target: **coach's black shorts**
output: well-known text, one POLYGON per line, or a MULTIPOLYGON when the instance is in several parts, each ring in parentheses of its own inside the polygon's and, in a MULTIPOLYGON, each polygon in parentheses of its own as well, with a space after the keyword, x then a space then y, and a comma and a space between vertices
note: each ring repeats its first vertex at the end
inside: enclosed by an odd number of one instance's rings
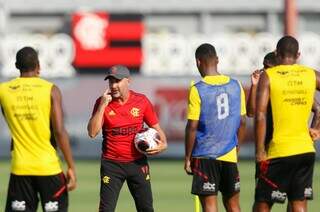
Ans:
POLYGON ((66 212, 68 207, 68 195, 65 176, 61 173, 57 175, 47 176, 23 176, 11 174, 10 177, 7 197, 6 208, 5 212, 21 211, 32 212, 36 212, 37 210, 39 200, 37 196, 40 196, 43 211, 53 211, 66 212))
POLYGON ((287 197, 289 201, 312 199, 313 197, 312 183, 313 177, 313 172, 315 160, 315 153, 308 153, 281 158, 277 158, 261 162, 259 165, 259 173, 256 187, 255 192, 255 202, 264 202, 273 203, 275 202, 284 203, 287 197))
POLYGON ((144 158, 139 160, 127 163, 123 163, 105 159, 101 159, 101 166, 100 173, 101 177, 100 192, 100 197, 99 212, 111 212, 115 211, 116 206, 119 194, 123 184, 126 180, 129 189, 134 199, 137 212, 153 212, 153 201, 151 188, 149 166, 146 158, 144 158))
POLYGON ((222 161, 211 159, 197 158, 193 158, 191 162, 191 166, 193 174, 193 178, 192 189, 191 193, 197 195, 217 195, 219 190, 225 197, 231 196, 236 193, 240 192, 240 179, 238 169, 236 163, 222 161))

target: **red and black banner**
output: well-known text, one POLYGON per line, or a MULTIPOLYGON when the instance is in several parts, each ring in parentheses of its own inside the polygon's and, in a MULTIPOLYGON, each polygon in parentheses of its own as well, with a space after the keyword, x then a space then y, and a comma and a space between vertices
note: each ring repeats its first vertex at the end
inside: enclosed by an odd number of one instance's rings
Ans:
POLYGON ((136 14, 127 14, 123 15, 119 14, 109 14, 105 12, 79 12, 72 15, 72 35, 75 46, 75 57, 73 65, 77 68, 107 68, 116 64, 121 64, 133 68, 139 68, 142 63, 142 52, 141 43, 144 32, 143 16, 136 14))

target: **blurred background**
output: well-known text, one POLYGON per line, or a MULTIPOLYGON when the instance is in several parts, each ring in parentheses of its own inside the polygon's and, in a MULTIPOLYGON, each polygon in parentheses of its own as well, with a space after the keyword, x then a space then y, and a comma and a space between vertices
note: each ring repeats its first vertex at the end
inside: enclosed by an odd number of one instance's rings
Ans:
MULTIPOLYGON (((110 0, 106 1, 92 0, 56 0, 52 1, 32 0, 0 0, 0 76, 3 81, 19 75, 14 66, 16 51, 27 44, 34 47, 39 51, 41 67, 41 76, 54 82, 62 89, 67 129, 70 134, 74 155, 79 158, 98 158, 100 154, 101 136, 91 143, 86 132, 86 125, 89 118, 96 98, 103 92, 107 85, 103 78, 109 67, 116 64, 128 65, 133 74, 132 89, 146 94, 151 100, 156 108, 161 124, 167 135, 170 149, 161 157, 177 158, 183 156, 183 143, 188 91, 191 80, 199 80, 194 58, 194 51, 199 44, 207 41, 216 47, 219 58, 219 71, 239 79, 247 91, 250 84, 250 74, 256 69, 261 68, 264 55, 268 52, 274 50, 277 40, 285 33, 297 36, 300 42, 302 56, 300 62, 315 68, 320 67, 320 2, 308 0, 258 0, 254 1, 246 0, 227 1, 223 0, 164 0, 160 1, 148 0, 110 0)), ((8 157, 10 137, 2 116, 0 122, 0 157, 8 157)), ((241 157, 253 157, 252 119, 249 119, 247 136, 241 152, 241 157)))

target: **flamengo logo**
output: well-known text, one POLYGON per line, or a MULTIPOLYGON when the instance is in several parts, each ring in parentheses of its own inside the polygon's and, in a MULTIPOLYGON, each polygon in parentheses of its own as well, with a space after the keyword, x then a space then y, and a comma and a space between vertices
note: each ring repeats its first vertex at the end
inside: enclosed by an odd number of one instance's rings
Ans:
POLYGON ((71 24, 72 28, 72 35, 75 47, 75 57, 73 63, 74 66, 78 68, 103 68, 110 67, 116 64, 120 64, 136 68, 140 67, 142 62, 142 46, 141 41, 144 34, 144 24, 142 21, 143 16, 139 14, 110 14, 103 11, 97 12, 75 12, 72 16, 72 20, 71 24))
POLYGON ((282 202, 284 202, 286 198, 286 193, 282 192, 281 193, 278 189, 277 191, 273 191, 271 195, 271 199, 276 200, 282 202))
POLYGON ((105 48, 107 46, 107 42, 105 38, 106 27, 107 28, 109 24, 108 20, 97 15, 93 13, 85 13, 78 23, 76 25, 74 29, 74 34, 76 38, 80 43, 83 49, 88 50, 97 50, 105 48))
POLYGON ((58 209, 58 202, 56 201, 52 202, 50 201, 46 203, 45 206, 45 211, 48 212, 58 211, 59 207, 58 209))
POLYGON ((215 191, 215 183, 212 183, 212 184, 208 182, 207 182, 203 184, 203 190, 206 191, 215 191))
POLYGON ((13 210, 18 211, 25 211, 26 209, 25 201, 19 201, 15 200, 14 202, 13 200, 11 206, 13 210))

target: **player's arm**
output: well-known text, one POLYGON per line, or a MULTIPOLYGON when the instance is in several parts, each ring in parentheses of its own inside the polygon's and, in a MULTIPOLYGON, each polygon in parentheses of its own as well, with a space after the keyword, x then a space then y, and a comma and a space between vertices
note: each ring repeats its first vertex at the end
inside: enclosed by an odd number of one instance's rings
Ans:
POLYGON ((320 72, 316 71, 315 70, 316 78, 316 88, 319 92, 320 90, 320 72))
POLYGON ((260 76, 260 70, 255 70, 251 75, 251 84, 252 82, 249 92, 249 96, 247 102, 247 116, 249 117, 253 117, 255 113, 256 107, 256 96, 258 84, 260 76))
POLYGON ((264 72, 263 72, 259 81, 258 86, 257 95, 257 99, 256 101, 257 105, 255 119, 255 141, 256 161, 259 162, 267 159, 266 156, 266 152, 264 143, 266 132, 266 117, 268 101, 269 101, 270 91, 269 79, 266 73, 264 72))
POLYGON ((166 136, 164 132, 160 126, 159 124, 155 124, 155 125, 150 126, 155 129, 159 134, 160 140, 157 140, 157 144, 158 144, 156 148, 148 150, 147 149, 147 154, 150 155, 154 155, 159 153, 162 152, 167 149, 167 141, 166 136))
POLYGON ((240 125, 237 132, 238 145, 237 146, 237 153, 241 152, 240 151, 240 146, 244 140, 246 131, 246 116, 244 115, 242 115, 240 121, 240 125))
POLYGON ((194 145, 196 137, 196 134, 198 126, 198 120, 194 120, 188 119, 187 124, 185 130, 185 166, 184 168, 187 174, 192 174, 191 165, 191 158, 192 152, 194 145))
POLYGON ((246 107, 245 94, 240 82, 238 81, 241 91, 241 108, 240 113, 241 117, 240 121, 240 125, 237 132, 238 143, 237 148, 237 152, 239 152, 240 148, 240 146, 242 143, 244 139, 246 130, 246 113, 247 115, 246 107))
POLYGON ((94 138, 95 138, 100 131, 102 127, 103 121, 103 116, 105 108, 109 103, 112 99, 112 98, 109 92, 109 89, 107 89, 103 94, 100 99, 100 100, 95 106, 94 112, 93 113, 88 123, 87 128, 88 133, 89 137, 94 138))
MULTIPOLYGON (((241 117, 240 121, 240 125, 238 129, 237 135, 238 139, 238 144, 241 144, 243 141, 245 136, 246 126, 246 117, 247 111, 246 111, 245 94, 243 88, 240 82, 238 82, 241 90, 240 96, 241 94, 241 108, 240 113, 241 117)), ((252 84, 259 82, 257 81, 252 84)))
POLYGON ((68 190, 72 190, 76 188, 76 177, 74 160, 73 159, 69 141, 69 137, 67 131, 65 130, 63 118, 62 103, 62 97, 59 88, 54 85, 52 88, 51 93, 51 121, 53 129, 53 133, 56 141, 63 154, 63 155, 68 167, 67 174, 68 185, 67 183, 68 190))
POLYGON ((242 117, 241 115, 240 125, 238 129, 237 136, 238 140, 238 144, 240 144, 241 145, 244 140, 245 136, 246 128, 246 117, 244 114, 242 117))
POLYGON ((314 114, 311 124, 311 128, 315 128, 320 129, 320 105, 316 98, 314 98, 314 101, 312 106, 312 110, 314 114))
POLYGON ((192 85, 190 89, 188 105, 188 118, 185 130, 185 163, 184 168, 187 174, 192 174, 191 165, 191 157, 195 142, 197 130, 199 122, 201 103, 200 97, 198 91, 196 87, 192 85))
MULTIPOLYGON (((319 114, 318 105, 317 105, 317 109, 318 110, 314 111, 314 116, 311 127, 309 130, 310 135, 314 141, 319 140, 320 138, 320 121, 316 121, 318 120, 320 115, 319 114), (317 123, 314 123, 315 122, 317 123)), ((320 73, 317 71, 315 71, 316 77, 316 88, 319 92, 320 90, 320 73)), ((317 104, 318 104, 318 102, 316 103, 317 104)), ((315 102, 313 103, 315 104, 315 102)))

